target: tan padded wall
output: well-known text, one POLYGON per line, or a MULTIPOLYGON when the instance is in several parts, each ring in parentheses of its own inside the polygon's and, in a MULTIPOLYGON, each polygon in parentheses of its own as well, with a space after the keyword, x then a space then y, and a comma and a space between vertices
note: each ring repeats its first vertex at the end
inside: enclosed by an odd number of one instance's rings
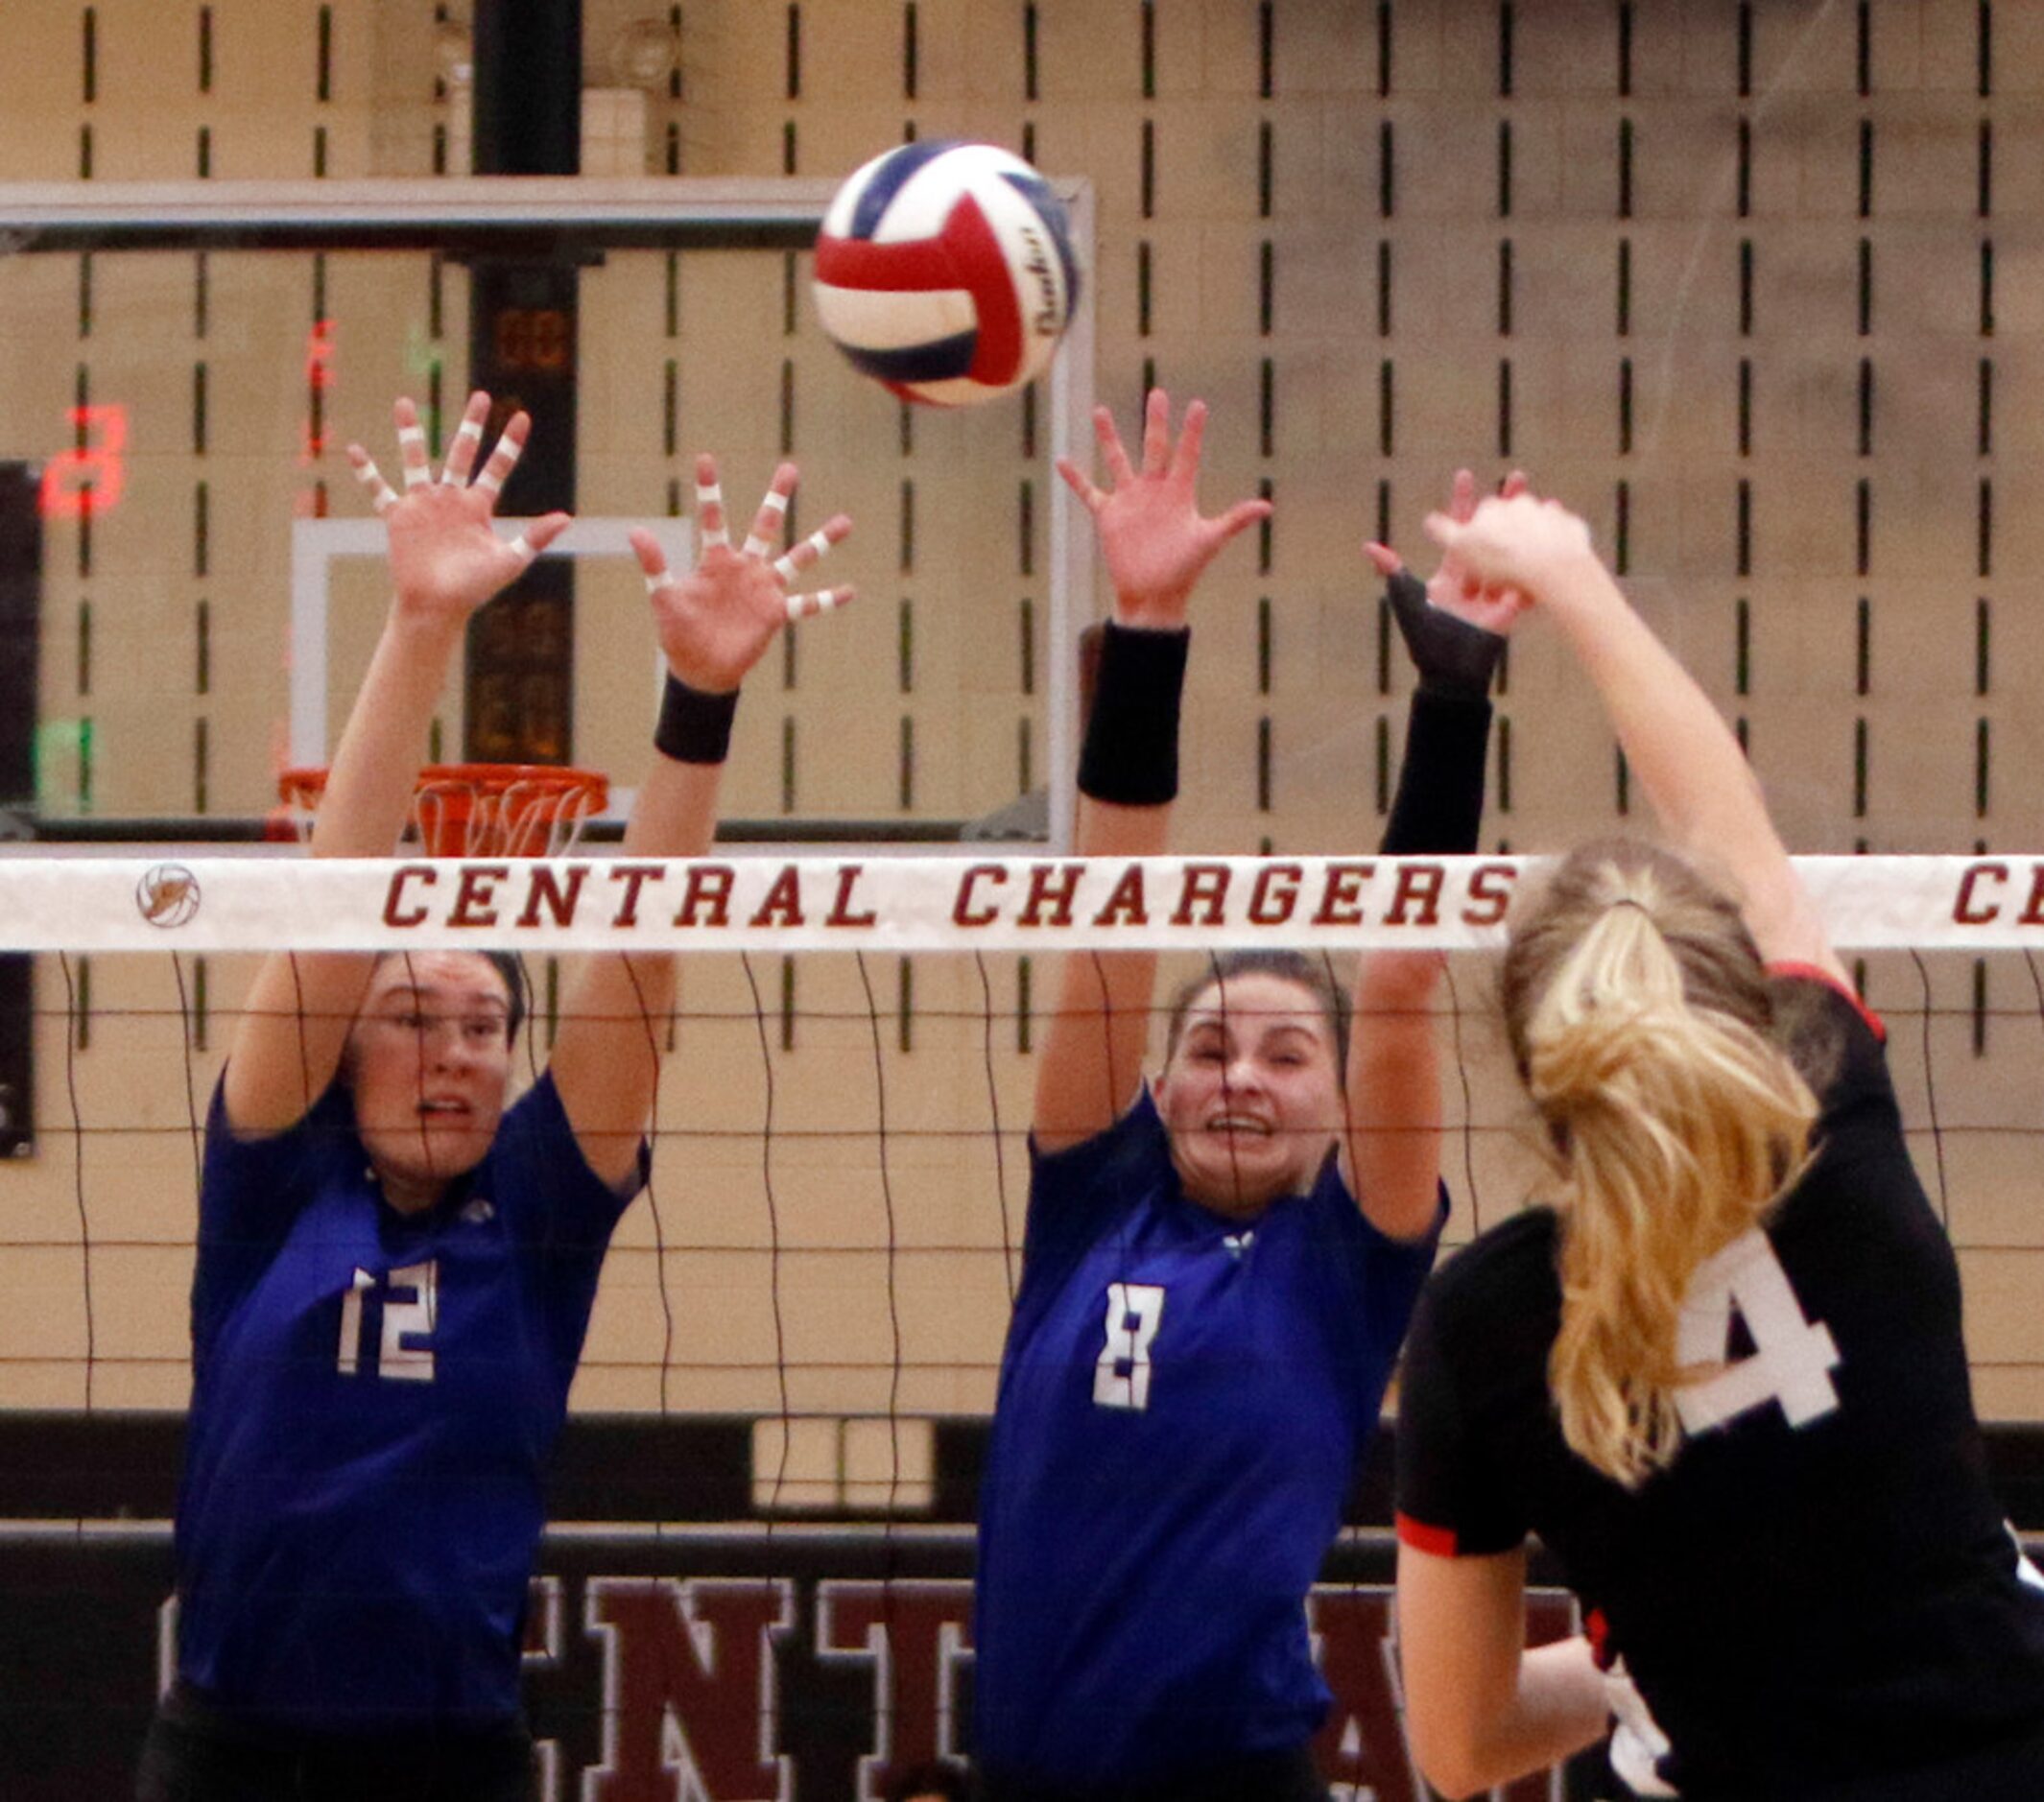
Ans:
MULTIPOLYGON (((1200 592, 1178 842, 1186 849, 1343 851, 1373 844, 1409 687, 1358 548, 1379 532, 1419 557, 1419 521, 1460 463, 1493 481, 1516 463, 1586 512, 1645 609, 1741 728, 1794 850, 1908 852, 2035 849, 2044 605, 2039 333, 2044 330, 2044 5, 2037 0, 1453 3, 1449 0, 692 0, 678 12, 682 73, 647 99, 648 172, 832 178, 910 132, 990 138, 1095 189, 1099 392, 1129 427, 1148 380, 1213 403, 1205 500, 1270 492, 1276 520, 1228 552, 1200 592)), ((845 1412, 988 1407, 1021 1213, 1030 1062, 1012 960, 989 965, 990 1052, 978 968, 962 959, 753 960, 762 1010, 737 963, 693 968, 661 1104, 656 1197, 620 1233, 577 1395, 584 1406, 845 1412), (772 1064, 772 1196, 761 1179, 772 1064)), ((863 599, 761 667, 742 715, 730 813, 969 818, 1043 781, 1046 445, 1018 405, 913 419, 843 368, 810 318, 803 258, 628 254, 584 278, 581 437, 585 510, 685 511, 691 451, 718 448, 741 508, 784 452, 805 464, 804 521, 843 504, 860 530, 831 570, 863 599)), ((50 532, 44 720, 92 722, 91 806, 111 813, 260 810, 283 709, 284 522, 296 508, 360 509, 335 463, 302 464, 313 321, 336 321, 329 437, 378 436, 389 394, 439 373, 458 405, 465 300, 449 268, 432 336, 430 257, 211 257, 176 256, 1 259, 0 456, 43 456, 67 441, 66 408, 119 398, 131 409, 130 494, 82 557, 74 523, 50 532), (211 640, 207 687, 195 681, 199 604, 211 640)), ((12 8, 0 83, 0 178, 405 175, 462 166, 466 108, 428 6, 109 3, 12 8)), ((192 1141, 172 971, 96 960, 91 1045, 71 1057, 83 1120, 154 1130, 69 1138, 61 971, 42 960, 42 1154, 0 1177, 21 1246, 0 1256, 0 1386, 15 1404, 81 1402, 87 1325, 78 1197, 90 1229, 93 1401, 180 1402, 192 1141)), ((2029 1145, 2044 1084, 2044 998, 2019 960, 1878 958, 1868 970, 1926 1178, 1961 1246, 1983 1412, 2044 1419, 2044 1234, 2029 1145)), ((1646 823, 1584 685, 1535 622, 1515 646, 1499 717, 1487 841, 1528 852, 1646 823)), ((577 750, 629 783, 654 684, 635 582, 592 567, 580 591, 577 750)), ((1450 1084, 1457 1235, 1514 1205, 1526 1176, 1478 960, 1454 968, 1472 1128, 1450 1084)), ((376 629, 374 570, 338 585, 335 717, 376 629)), ((587 83, 613 86, 612 49, 653 0, 586 0, 587 83)), ((217 960, 189 1086, 202 1106, 243 972, 217 960)), ((50 737, 50 805, 79 805, 75 737, 50 737)))

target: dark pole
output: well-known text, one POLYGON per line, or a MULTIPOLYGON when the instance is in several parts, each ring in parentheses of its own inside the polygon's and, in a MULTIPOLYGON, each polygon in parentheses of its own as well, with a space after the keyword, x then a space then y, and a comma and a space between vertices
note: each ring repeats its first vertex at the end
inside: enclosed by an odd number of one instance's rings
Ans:
POLYGON ((582 32, 581 0, 476 0, 473 29, 473 173, 477 175, 571 175, 579 173, 582 32))
MULTIPOLYGON (((494 395, 498 427, 521 405, 534 417, 533 437, 503 498, 502 510, 515 516, 575 507, 575 388, 578 344, 578 269, 572 260, 534 261, 484 257, 471 264, 470 363, 473 383, 494 395)), ((573 564, 559 557, 538 561, 516 585, 477 616, 470 628, 466 668, 463 755, 476 761, 564 763, 573 755, 573 564)), ((582 0, 476 0, 474 18, 473 171, 478 175, 574 175, 580 172, 582 0)))
MULTIPOLYGON (((12 805, 32 817, 38 805, 36 761, 43 546, 37 473, 23 463, 0 463, 0 821, 12 805)), ((0 1156, 27 1156, 34 1147, 34 1031, 32 958, 22 954, 0 956, 0 1156)))

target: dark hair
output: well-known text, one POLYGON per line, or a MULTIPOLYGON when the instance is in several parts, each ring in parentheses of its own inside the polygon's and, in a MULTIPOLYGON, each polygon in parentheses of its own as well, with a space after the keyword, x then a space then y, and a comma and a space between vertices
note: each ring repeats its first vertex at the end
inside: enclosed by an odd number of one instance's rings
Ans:
MULTIPOLYGON (((513 1043, 526 1013, 526 988, 524 969, 520 959, 510 951, 480 949, 463 954, 482 957, 490 964, 505 984, 508 999, 507 1040, 513 1043)), ((387 949, 374 958, 374 966, 410 953, 387 949)))
POLYGON ((934 1761, 913 1766, 903 1771, 889 1784, 884 1793, 884 1802, 911 1802, 915 1798, 932 1795, 946 1798, 946 1802, 969 1802, 972 1792, 970 1781, 964 1772, 957 1766, 940 1761, 934 1761))
POLYGON ((1268 975, 1295 984, 1310 992, 1331 1031, 1338 1077, 1345 1081, 1352 1007, 1349 996, 1335 980, 1327 962, 1293 949, 1259 947, 1230 951, 1210 957, 1207 968, 1182 984, 1169 1005, 1165 1063, 1169 1064, 1182 1033, 1185 1017, 1196 1000, 1213 986, 1243 976, 1268 975))

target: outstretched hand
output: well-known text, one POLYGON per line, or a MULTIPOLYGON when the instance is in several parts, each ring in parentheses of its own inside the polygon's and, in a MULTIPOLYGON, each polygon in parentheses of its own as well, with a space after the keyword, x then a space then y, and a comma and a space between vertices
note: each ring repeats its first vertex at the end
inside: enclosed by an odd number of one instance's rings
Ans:
MULTIPOLYGON (((1425 599, 1435 607, 1487 631, 1507 634, 1527 604, 1525 596, 1509 588, 1492 591, 1451 552, 1447 552, 1424 585, 1425 599)), ((1459 468, 1453 478, 1446 517, 1456 522, 1466 522, 1474 515, 1480 498, 1472 471, 1459 468)), ((1374 540, 1365 543, 1365 552, 1387 581, 1409 571, 1400 556, 1390 546, 1374 540)), ((1529 491, 1529 480, 1522 471, 1512 470, 1498 490, 1501 497, 1509 498, 1529 491)))
POLYGON ((855 593, 849 585, 790 595, 790 581, 850 533, 851 519, 839 513, 789 552, 769 560, 783 533, 798 472, 792 462, 779 464, 741 551, 730 549, 715 459, 705 454, 696 462, 700 553, 696 569, 680 577, 669 572, 663 549, 649 531, 633 530, 630 539, 645 575, 662 650, 674 676, 700 692, 721 694, 735 690, 785 624, 849 603, 855 593))
POLYGON ((347 460, 387 526, 391 567, 399 607, 412 617, 456 627, 513 581, 569 526, 571 515, 557 510, 533 521, 511 540, 500 539, 491 527, 499 493, 522 452, 532 422, 522 410, 510 418, 481 473, 470 480, 490 409, 489 395, 480 391, 470 395, 438 480, 432 476, 423 428, 412 400, 400 397, 393 408, 402 462, 403 494, 393 491, 361 444, 347 445, 347 460))
POLYGON ((1132 467, 1107 408, 1095 409, 1095 427, 1110 486, 1103 491, 1070 459, 1058 459, 1058 471, 1092 514, 1116 594, 1116 621, 1127 626, 1173 628, 1182 626, 1191 591, 1206 566, 1229 540, 1272 512, 1269 501, 1241 501, 1214 519, 1200 516, 1196 492, 1206 416, 1205 403, 1195 398, 1186 409, 1176 447, 1171 442, 1169 395, 1157 388, 1147 396, 1141 470, 1132 467))
MULTIPOLYGON (((1524 596, 1511 588, 1491 594, 1451 553, 1443 556, 1432 578, 1422 584, 1389 545, 1369 540, 1364 550, 1387 582, 1387 595, 1395 622, 1423 683, 1478 696, 1485 694, 1503 653, 1505 639, 1526 604, 1524 596)), ((1460 523, 1471 518, 1478 504, 1473 472, 1460 468, 1453 479, 1447 516, 1460 523)), ((1509 496, 1526 491, 1527 478, 1515 470, 1507 479, 1501 491, 1509 496)))
POLYGON ((1550 600, 1557 587, 1565 588, 1571 572, 1595 559, 1588 524, 1552 500, 1542 500, 1522 491, 1482 501, 1465 519, 1442 511, 1428 514, 1423 528, 1452 559, 1487 592, 1516 591, 1535 605, 1550 600))

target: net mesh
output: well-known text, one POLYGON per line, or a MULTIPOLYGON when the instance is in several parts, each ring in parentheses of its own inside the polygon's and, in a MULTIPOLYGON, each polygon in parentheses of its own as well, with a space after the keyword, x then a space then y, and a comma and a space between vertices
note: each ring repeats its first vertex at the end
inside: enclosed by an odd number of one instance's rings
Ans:
MULTIPOLYGON (((754 865, 667 866, 641 885, 636 926, 686 945, 677 1008, 652 1026, 666 1050, 654 1119, 653 1194, 626 1216, 609 1257, 574 1399, 582 1411, 735 1416, 757 1423, 752 1457, 763 1506, 925 1506, 937 1479, 927 1443, 898 1422, 988 1412, 1018 1259, 1027 1182, 1026 1135, 1052 953, 1147 943, 1166 951, 1160 997, 1236 932, 1308 949, 1344 982, 1359 943, 1450 943, 1439 1027, 1447 1055, 1445 1173, 1456 1197, 1451 1244, 1517 1207, 1533 1174, 1522 1112, 1494 1016, 1493 924, 1467 925, 1454 897, 1510 860, 1449 866, 1443 906, 1389 925, 1383 902, 1402 877, 1388 865, 1358 890, 1358 923, 1246 925, 1248 889, 1268 865, 1150 863, 1146 919, 1098 925, 1133 865, 1085 868, 1069 920, 1021 924, 1031 880, 1077 862, 911 860, 866 865, 764 859, 754 865), (1169 903, 1193 869, 1234 871, 1225 919, 1174 925, 1169 903), (694 868, 734 872, 725 927, 673 928, 694 868), (777 886, 799 900, 759 926, 777 886)), ((478 865, 439 866, 230 859, 140 865, 135 861, 17 856, 0 860, 7 949, 35 949, 34 1050, 42 1078, 0 1240, 0 1408, 180 1409, 188 1391, 191 1235, 202 1125, 248 983, 267 941, 403 942, 407 931, 522 954, 534 1016, 516 1050, 520 1082, 535 1076, 561 1023, 572 943, 518 922, 532 900, 478 865), (79 894, 107 895, 106 926, 79 894)), ((1850 917, 1866 995, 1888 1020, 1891 1062, 1919 1168, 1967 1269, 1973 1363, 1984 1415, 2022 1415, 2044 1395, 2044 1356, 2005 1253, 2023 1243, 2044 1077, 2044 970, 2022 937, 2023 885, 2011 867, 1965 860, 1867 859, 1812 872, 1838 917, 1850 917)), ((557 917, 548 894, 607 892, 595 933, 613 933, 621 866, 597 861, 537 865, 542 924, 557 917)), ((1312 899, 1324 871, 1307 859, 1299 889, 1312 899)))
MULTIPOLYGON (((555 857, 574 850, 587 822, 604 809, 608 797, 608 782, 601 773, 554 766, 461 764, 428 766, 420 771, 414 789, 407 838, 435 857, 555 857)), ((278 791, 298 839, 310 842, 329 773, 323 769, 288 769, 279 775, 278 791)))
MULTIPOLYGON (((1300 947, 1345 982, 1359 947, 1438 942, 1448 949, 1437 1021, 1445 1055, 1443 1170, 1455 1197, 1451 1246, 1518 1207, 1536 1167, 1493 1006, 1495 922, 1467 920, 1477 887, 1522 875, 1511 859, 1371 868, 1328 911, 1322 863, 1145 861, 1142 919, 1131 918, 1130 865, 1023 860, 784 861, 666 866, 641 880, 636 932, 687 949, 677 1007, 649 1025, 664 1048, 649 1193, 627 1213, 606 1262, 532 1593, 524 1665, 547 1795, 602 1780, 617 1794, 668 1794, 671 1746, 684 1743, 709 1795, 774 1794, 783 1765, 820 1793, 879 1795, 877 1773, 968 1744, 976 1471, 1021 1258, 1030 1112, 1058 952, 1089 958, 1105 943, 1161 949, 1160 998, 1239 938, 1300 947), (725 921, 677 928, 693 872, 730 871, 725 921), (1248 917, 1269 870, 1291 872, 1262 891, 1303 898, 1275 925, 1248 917), (1226 896, 1176 921, 1188 880, 1211 896, 1224 867, 1226 896), (1073 901, 1024 926, 1034 882, 1073 901), (1437 897, 1391 921, 1402 890, 1437 897)), ((562 1027, 574 940, 615 937, 616 892, 591 923, 549 897, 618 889, 623 864, 601 859, 533 864, 507 887, 498 865, 244 858, 155 862, 0 855, 0 950, 32 951, 36 1107, 0 1225, 0 1427, 83 1409, 85 1433, 179 1415, 189 1394, 192 1240, 204 1113, 260 956, 280 946, 409 944, 411 934, 519 952, 532 1005, 513 1079, 532 1079, 562 1027)), ((2028 943, 2027 866, 1980 861, 1868 859, 1808 866, 1881 1013, 1913 1150, 1963 1265, 1977 1400, 1987 1418, 2032 1418, 2044 1397, 2044 1364, 2022 1265, 2044 1087, 2044 968, 2028 943)), ((140 1522, 60 1520, 0 1532, 0 1593, 78 1718, 140 1738, 153 1619, 156 1683, 172 1674, 167 1485, 140 1522), (104 1600, 84 1631, 66 1583, 104 1600), (108 1569, 112 1547, 147 1564, 138 1581, 108 1569)), ((1381 1438, 1359 1502, 1306 1604, 1335 1704, 1315 1749, 1338 1794, 1419 1797, 1402 1748, 1381 1438)), ((1533 1644, 1579 1629, 1574 1604, 1539 1566, 1527 1618, 1533 1644)), ((1546 1772, 1509 1793, 1561 1794, 1546 1772)))

